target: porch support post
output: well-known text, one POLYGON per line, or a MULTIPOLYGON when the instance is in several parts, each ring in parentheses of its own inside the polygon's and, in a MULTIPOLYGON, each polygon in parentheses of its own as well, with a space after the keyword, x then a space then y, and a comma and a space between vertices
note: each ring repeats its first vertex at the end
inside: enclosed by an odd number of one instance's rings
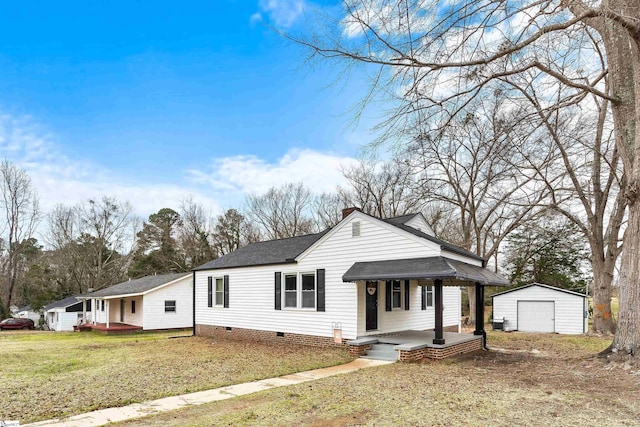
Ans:
POLYGON ((88 300, 84 299, 82 300, 82 304, 83 314, 82 323, 86 323, 87 316, 86 301, 88 300))
POLYGON ((475 294, 476 314, 475 312, 476 319, 476 323, 475 328, 474 335, 482 336, 482 340, 483 348, 486 348, 486 332, 484 328, 484 286, 477 282, 475 284, 475 294))
POLYGON ((437 344, 440 345, 445 344, 445 340, 443 336, 443 289, 442 280, 438 279, 434 280, 435 300, 435 337, 433 340, 433 344, 437 344))
POLYGON ((109 317, 110 311, 110 300, 107 299, 106 302, 106 328, 108 329, 110 325, 110 315, 109 317))

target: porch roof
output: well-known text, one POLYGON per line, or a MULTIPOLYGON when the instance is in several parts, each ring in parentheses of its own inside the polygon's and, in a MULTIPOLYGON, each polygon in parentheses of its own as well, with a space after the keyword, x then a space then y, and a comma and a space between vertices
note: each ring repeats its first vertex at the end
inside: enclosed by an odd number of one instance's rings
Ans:
POLYGON ((455 285, 478 283, 482 285, 501 286, 509 286, 509 281, 501 276, 485 268, 440 256, 432 257, 364 262, 357 262, 342 276, 343 282, 351 282, 369 280, 426 280, 447 279, 453 281, 455 285))

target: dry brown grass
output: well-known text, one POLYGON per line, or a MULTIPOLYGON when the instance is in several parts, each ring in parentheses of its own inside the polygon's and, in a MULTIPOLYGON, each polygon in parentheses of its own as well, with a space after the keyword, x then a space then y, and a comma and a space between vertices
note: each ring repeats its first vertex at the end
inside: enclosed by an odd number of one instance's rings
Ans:
POLYGON ((94 410, 239 383, 343 363, 352 360, 346 351, 333 349, 299 348, 284 345, 278 346, 214 340, 210 338, 194 337, 171 339, 176 333, 149 333, 121 336, 108 336, 92 333, 1 332, 0 337, 0 397, 0 420, 15 419, 25 422, 71 415, 94 410))
POLYGON ((490 333, 489 343, 495 350, 437 362, 433 361, 411 364, 398 363, 284 388, 275 389, 243 397, 190 408, 126 423, 127 426, 160 426, 169 425, 192 426, 422 426, 565 426, 640 425, 640 372, 618 368, 612 369, 601 360, 589 357, 608 346, 610 339, 599 337, 575 337, 546 334, 490 333))

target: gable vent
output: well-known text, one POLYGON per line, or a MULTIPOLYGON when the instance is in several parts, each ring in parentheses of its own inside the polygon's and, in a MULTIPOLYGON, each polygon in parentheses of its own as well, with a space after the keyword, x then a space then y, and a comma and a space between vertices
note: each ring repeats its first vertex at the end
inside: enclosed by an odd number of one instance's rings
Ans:
POLYGON ((352 237, 358 237, 361 235, 360 228, 360 222, 353 222, 352 225, 352 237))

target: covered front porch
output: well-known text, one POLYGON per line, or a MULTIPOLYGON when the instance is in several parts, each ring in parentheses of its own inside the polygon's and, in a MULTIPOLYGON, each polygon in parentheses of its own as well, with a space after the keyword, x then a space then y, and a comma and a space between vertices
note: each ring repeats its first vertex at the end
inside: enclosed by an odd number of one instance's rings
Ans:
POLYGON ((143 320, 142 315, 143 303, 142 296, 135 296, 131 297, 125 296, 93 298, 89 296, 82 296, 77 298, 83 302, 83 309, 84 318, 88 320, 77 330, 95 330, 106 333, 123 333, 137 331, 143 329, 143 320))
MULTIPOLYGON (((402 331, 378 334, 373 331, 348 342, 350 352, 356 356, 370 355, 379 351, 388 358, 395 353, 397 357, 391 360, 411 361, 426 358, 439 359, 486 348, 486 333, 484 329, 484 286, 505 286, 510 283, 499 275, 484 268, 484 261, 476 265, 441 256, 423 258, 388 260, 368 262, 356 262, 343 276, 343 281, 360 283, 368 287, 374 282, 385 282, 388 291, 392 282, 402 282, 407 290, 404 295, 411 295, 410 289, 415 285, 421 288, 424 296, 428 289, 432 299, 434 327, 427 330, 415 330, 408 328, 402 331), (476 316, 475 329, 471 335, 445 331, 443 319, 443 287, 460 287, 471 286, 476 288, 475 296, 476 316)), ((372 302, 377 304, 378 296, 373 295, 372 302)), ((423 310, 427 299, 423 298, 423 310)))
POLYGON ((351 354, 360 357, 368 357, 367 353, 373 358, 406 361, 412 361, 425 358, 438 359, 443 359, 457 354, 461 354, 483 349, 483 336, 450 332, 442 332, 445 343, 441 344, 433 344, 437 333, 433 330, 420 331, 408 330, 394 333, 367 336, 349 341, 349 347, 351 354))

